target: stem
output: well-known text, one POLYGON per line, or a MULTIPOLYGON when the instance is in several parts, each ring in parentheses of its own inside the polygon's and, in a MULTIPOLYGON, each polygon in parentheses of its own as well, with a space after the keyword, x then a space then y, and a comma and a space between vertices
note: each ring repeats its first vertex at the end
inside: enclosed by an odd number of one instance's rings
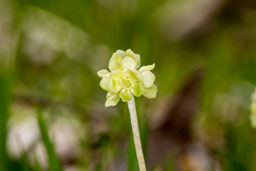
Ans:
POLYGON ((140 170, 141 171, 146 171, 146 167, 144 158, 143 154, 142 147, 141 143, 139 130, 137 117, 135 103, 135 102, 133 95, 131 100, 127 102, 130 114, 132 128, 133 136, 135 147, 138 163, 140 170))

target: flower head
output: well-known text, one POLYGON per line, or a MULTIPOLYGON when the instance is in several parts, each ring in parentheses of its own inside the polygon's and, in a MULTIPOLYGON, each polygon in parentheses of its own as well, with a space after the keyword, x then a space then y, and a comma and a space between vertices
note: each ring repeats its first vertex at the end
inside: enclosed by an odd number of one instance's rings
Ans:
POLYGON ((105 105, 106 107, 111 106, 115 106, 119 102, 120 98, 124 102, 130 101, 133 95, 138 97, 142 95, 148 98, 152 98, 156 97, 157 90, 157 86, 154 84, 155 78, 154 74, 150 71, 155 68, 155 64, 144 66, 140 68, 140 55, 134 53, 131 49, 125 50, 127 51, 118 50, 113 54, 109 62, 109 68, 110 72, 105 69, 98 71, 98 76, 102 78, 100 85, 102 89, 108 91, 106 98, 107 99, 105 105))

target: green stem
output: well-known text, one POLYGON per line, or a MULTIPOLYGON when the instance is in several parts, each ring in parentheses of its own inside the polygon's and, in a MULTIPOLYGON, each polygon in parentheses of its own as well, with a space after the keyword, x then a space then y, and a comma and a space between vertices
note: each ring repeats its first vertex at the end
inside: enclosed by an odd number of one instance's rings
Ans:
POLYGON ((138 163, 140 170, 141 171, 146 171, 146 167, 143 153, 142 148, 141 142, 139 129, 138 124, 137 115, 136 110, 134 97, 132 95, 132 100, 127 102, 128 104, 129 111, 130 115, 132 128, 133 136, 135 147, 138 163))

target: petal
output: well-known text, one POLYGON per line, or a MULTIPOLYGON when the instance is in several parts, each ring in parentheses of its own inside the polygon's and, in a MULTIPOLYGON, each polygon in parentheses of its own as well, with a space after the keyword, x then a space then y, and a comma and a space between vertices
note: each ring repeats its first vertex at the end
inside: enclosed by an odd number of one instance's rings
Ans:
POLYGON ((251 114, 250 116, 251 126, 254 128, 256 128, 256 114, 251 114))
POLYGON ((118 94, 108 92, 107 95, 106 99, 107 99, 105 103, 105 107, 114 106, 119 102, 120 98, 118 95, 118 94))
POLYGON ((139 69, 140 72, 146 71, 150 71, 154 69, 155 67, 155 63, 154 63, 151 65, 144 66, 139 69))
POLYGON ((132 58, 127 56, 123 59, 122 64, 123 68, 126 69, 135 69, 136 63, 136 61, 132 58))
POLYGON ((131 92, 130 92, 127 90, 123 89, 119 94, 119 95, 124 103, 125 102, 126 102, 131 100, 132 96, 131 92))
POLYGON ((112 80, 111 84, 111 88, 112 92, 118 93, 116 92, 120 91, 121 87, 121 78, 123 74, 121 70, 117 69, 119 70, 115 70, 111 72, 111 76, 110 76, 112 80))
POLYGON ((131 49, 127 49, 129 50, 126 50, 126 56, 128 56, 132 58, 135 62, 136 63, 135 68, 135 69, 139 68, 141 63, 140 59, 140 55, 139 54, 135 54, 131 49))
POLYGON ((100 82, 100 87, 105 90, 108 91, 110 91, 111 81, 110 77, 103 77, 101 81, 100 82))
POLYGON ((141 73, 135 70, 129 70, 128 73, 129 76, 134 83, 134 81, 138 81, 142 80, 142 76, 141 73))
POLYGON ((124 57, 126 52, 122 50, 118 50, 114 53, 116 53, 122 56, 123 57, 124 57))
POLYGON ((143 95, 144 96, 148 98, 155 98, 158 90, 156 85, 154 84, 153 83, 152 87, 149 88, 144 90, 143 95))
POLYGON ((105 70, 107 69, 103 69, 99 71, 98 70, 97 75, 100 77, 108 77, 110 75, 109 71, 105 70))
POLYGON ((120 68, 122 64, 122 60, 123 56, 122 55, 121 50, 119 50, 115 52, 112 56, 109 62, 109 67, 110 71, 113 71, 117 69, 121 69, 120 68))
POLYGON ((115 93, 119 92, 121 88, 121 84, 119 80, 112 79, 110 83, 110 88, 109 86, 110 91, 115 93))
POLYGON ((150 71, 145 71, 141 73, 142 77, 142 81, 143 81, 145 87, 147 88, 152 86, 155 80, 155 78, 154 74, 150 71))
POLYGON ((121 78, 123 74, 122 70, 118 69, 113 71, 112 70, 111 74, 110 74, 112 79, 121 79, 121 78))
POLYGON ((251 112, 256 115, 256 103, 254 102, 253 101, 250 107, 251 112))
POLYGON ((134 91, 132 91, 134 95, 138 97, 142 95, 144 91, 144 87, 143 87, 142 83, 138 82, 133 85, 133 89, 132 90, 134 91))

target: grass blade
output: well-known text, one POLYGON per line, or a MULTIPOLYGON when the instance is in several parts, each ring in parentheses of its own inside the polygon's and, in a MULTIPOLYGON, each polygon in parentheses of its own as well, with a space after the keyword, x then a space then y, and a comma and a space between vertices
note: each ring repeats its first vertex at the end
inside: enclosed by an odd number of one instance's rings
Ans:
POLYGON ((41 110, 39 110, 37 116, 37 118, 40 130, 41 136, 41 138, 45 146, 48 157, 49 163, 49 170, 52 171, 61 171, 62 169, 60 161, 56 154, 54 146, 49 137, 47 127, 44 119, 42 115, 41 110))
POLYGON ((0 170, 8 170, 8 165, 9 161, 7 155, 6 147, 7 133, 7 126, 9 111, 10 92, 10 82, 7 76, 4 76, 4 77, 0 75, 0 170))

